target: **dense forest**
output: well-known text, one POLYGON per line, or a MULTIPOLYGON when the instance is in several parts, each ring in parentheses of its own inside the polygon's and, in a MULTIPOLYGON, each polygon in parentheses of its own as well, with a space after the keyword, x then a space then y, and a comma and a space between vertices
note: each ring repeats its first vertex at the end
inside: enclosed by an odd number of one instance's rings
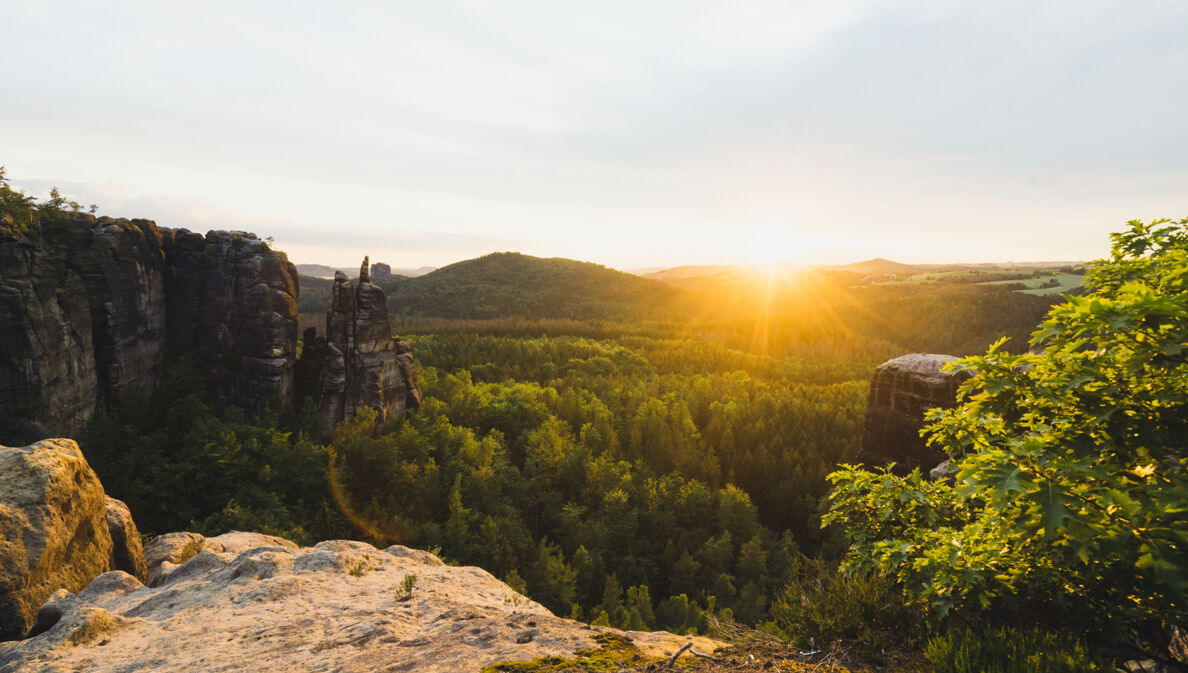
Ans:
MULTIPOLYGON (((852 274, 807 274, 757 300, 745 283, 712 295, 581 263, 498 253, 415 278, 389 278, 397 331, 410 341, 419 364, 424 403, 420 410, 375 429, 374 417, 363 415, 337 429, 329 446, 313 441, 320 433, 314 412, 247 420, 236 409, 215 410, 202 399, 194 370, 178 366, 152 397, 124 402, 120 417, 96 417, 83 443, 109 489, 127 499, 147 530, 247 528, 274 531, 304 542, 333 537, 358 537, 434 549, 449 561, 484 567, 562 615, 624 627, 704 631, 711 615, 754 625, 773 620, 773 597, 804 574, 806 558, 837 558, 845 544, 838 530, 819 526, 830 471, 857 456, 870 374, 879 362, 907 351, 978 352, 1002 334, 1026 335, 1038 323, 1051 300, 970 284, 851 287, 852 274), (400 298, 418 293, 423 301, 400 306, 400 298)), ((305 278, 300 305, 308 324, 318 324, 331 281, 305 278)))
MULTIPOLYGON (((1084 296, 1044 297, 943 275, 920 283, 873 282, 846 270, 805 271, 788 278, 682 279, 677 287, 584 264, 501 253, 412 279, 388 278, 393 303, 423 293, 395 314, 394 326, 416 353, 424 399, 421 409, 380 424, 368 409, 334 429, 328 444, 313 403, 249 418, 240 408, 214 406, 194 363, 176 361, 151 395, 132 387, 111 413, 97 413, 79 439, 109 493, 126 501, 146 534, 185 529, 214 534, 239 528, 280 534, 302 543, 343 537, 429 548, 451 563, 480 565, 558 613, 600 625, 736 635, 750 627, 806 647, 819 643, 878 660, 887 649, 925 649, 937 671, 973 671, 1011 661, 1010 671, 1108 670, 1103 659, 1144 657, 1177 667, 1165 653, 1177 622, 1183 623, 1185 572, 1185 348, 1188 338, 1183 269, 1188 267, 1188 224, 1155 222, 1115 236, 1114 258, 1090 267, 1084 296), (956 410, 934 414, 930 436, 953 455, 952 480, 934 481, 851 465, 859 448, 869 377, 878 362, 911 350, 982 354, 959 365, 973 373, 956 410)), ((59 198, 41 205, 0 183, 1 205, 10 225, 37 226, 40 216, 72 205, 59 198)), ((302 318, 315 323, 327 295, 305 291, 302 318)))

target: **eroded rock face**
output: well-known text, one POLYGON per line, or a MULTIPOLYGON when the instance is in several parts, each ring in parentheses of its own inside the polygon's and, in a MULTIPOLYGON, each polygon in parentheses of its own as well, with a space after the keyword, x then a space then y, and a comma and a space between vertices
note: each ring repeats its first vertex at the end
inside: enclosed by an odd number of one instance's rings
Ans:
POLYGON ((121 501, 107 496, 105 509, 107 526, 113 545, 110 568, 123 571, 135 577, 141 582, 147 581, 147 565, 139 531, 126 504, 121 501))
POLYGON ((954 375, 940 371, 944 365, 958 359, 952 356, 933 354, 911 354, 889 360, 877 368, 871 384, 865 421, 863 445, 860 460, 868 464, 884 465, 894 461, 897 472, 906 472, 915 467, 930 470, 948 457, 943 451, 927 446, 919 433, 924 424, 924 414, 927 409, 935 407, 951 408, 955 405, 957 388, 968 375, 954 375))
POLYGON ((77 444, 69 439, 48 439, 29 446, 18 448, 0 446, 0 547, 0 639, 21 638, 32 625, 41 605, 59 588, 75 593, 87 586, 93 578, 111 569, 114 549, 108 526, 107 500, 100 482, 85 460, 77 444))
MULTIPOLYGON (((238 533, 206 539, 199 551, 156 586, 145 586, 119 570, 101 576, 81 592, 55 594, 40 611, 33 639, 0 644, 0 670, 19 670, 36 662, 39 671, 253 671, 260 673, 324 670, 345 671, 415 670, 425 672, 476 671, 489 664, 551 656, 571 657, 577 649, 596 647, 591 636, 607 631, 557 617, 479 568, 447 566, 430 553, 398 546, 380 550, 362 542, 328 541, 306 549, 275 538, 238 533), (417 576, 411 595, 405 599, 397 593, 406 575, 417 576)), ((677 650, 687 639, 664 632, 627 634, 648 656, 665 656, 677 650)), ((696 649, 710 652, 719 644, 704 638, 694 638, 696 649)))
POLYGON ((182 356, 199 357, 218 400, 257 413, 273 402, 292 404, 297 328, 297 285, 294 265, 253 235, 240 232, 210 232, 205 236, 157 227, 152 221, 65 215, 46 219, 34 237, 14 227, 0 227, 0 442, 30 442, 45 436, 75 436, 96 408, 114 406, 132 385, 154 391, 167 359, 182 356))
POLYGON ((322 413, 324 430, 328 433, 340 422, 354 417, 357 410, 366 406, 377 410, 381 421, 389 416, 420 406, 421 398, 410 348, 407 343, 392 337, 385 296, 381 288, 367 281, 368 264, 366 258, 361 268, 361 281, 356 287, 343 273, 337 272, 331 293, 332 304, 327 316, 325 338, 316 337, 314 330, 307 330, 304 339, 302 371, 314 380, 305 387, 317 400, 322 413))
POLYGON ((242 232, 212 231, 203 236, 186 230, 169 231, 164 244, 169 268, 165 279, 169 308, 167 328, 171 353, 199 355, 208 374, 208 384, 220 403, 237 404, 252 414, 262 413, 271 403, 286 408, 293 403, 297 331, 297 276, 295 266, 253 234, 242 232))
POLYGON ((379 283, 387 280, 392 277, 392 273, 390 265, 385 263, 375 263, 371 265, 370 274, 372 282, 379 283))

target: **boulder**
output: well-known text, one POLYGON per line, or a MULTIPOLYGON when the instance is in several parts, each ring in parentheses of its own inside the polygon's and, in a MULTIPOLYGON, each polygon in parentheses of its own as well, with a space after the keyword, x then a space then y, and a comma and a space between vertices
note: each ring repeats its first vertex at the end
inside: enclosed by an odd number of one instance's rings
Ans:
POLYGON ((202 549, 216 553, 229 553, 238 554, 253 549, 269 547, 277 547, 283 549, 295 550, 299 547, 290 540, 276 536, 253 532, 232 531, 215 537, 206 538, 202 545, 202 549))
POLYGON ((147 581, 147 565, 139 532, 125 503, 110 497, 106 497, 106 520, 113 547, 111 568, 129 573, 141 582, 147 581))
POLYGON ((0 640, 21 638, 32 625, 42 604, 59 589, 77 593, 97 576, 112 569, 113 545, 108 526, 106 497, 98 479, 85 460, 77 444, 69 439, 47 439, 24 448, 0 447, 0 562, 0 640))
POLYGON ((186 532, 174 532, 155 537, 143 546, 147 569, 148 584, 156 584, 160 576, 176 566, 184 563, 195 556, 202 549, 205 538, 201 534, 186 532))
POLYGON ((957 388, 968 374, 951 374, 941 371, 942 367, 958 358, 949 355, 927 354, 911 354, 889 360, 876 369, 870 388, 860 460, 868 464, 884 465, 895 462, 897 472, 907 472, 914 468, 929 470, 948 457, 942 450, 926 445, 920 434, 926 410, 936 407, 949 408, 955 406, 957 388))

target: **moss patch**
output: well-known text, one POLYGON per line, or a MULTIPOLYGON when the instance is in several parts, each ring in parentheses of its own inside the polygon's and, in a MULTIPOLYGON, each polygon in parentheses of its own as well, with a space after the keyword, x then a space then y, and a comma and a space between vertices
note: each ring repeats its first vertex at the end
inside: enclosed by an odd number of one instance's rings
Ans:
POLYGON ((602 633, 592 637, 599 647, 576 650, 574 659, 568 659, 557 657, 544 657, 531 661, 497 663, 484 668, 481 673, 537 673, 582 672, 617 672, 625 664, 639 663, 644 659, 630 638, 615 633, 602 633))

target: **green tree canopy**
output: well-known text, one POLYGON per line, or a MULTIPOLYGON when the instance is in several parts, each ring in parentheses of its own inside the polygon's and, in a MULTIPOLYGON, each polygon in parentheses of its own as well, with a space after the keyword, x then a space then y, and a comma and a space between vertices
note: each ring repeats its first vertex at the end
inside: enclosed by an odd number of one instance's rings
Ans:
POLYGON ((844 524, 850 536, 849 568, 881 571, 898 579, 905 590, 940 617, 956 609, 982 617, 1027 615, 1050 626, 1072 627, 1120 637, 1129 646, 1165 653, 1168 624, 1185 624, 1188 575, 1188 220, 1131 221, 1126 232, 1114 234, 1111 258, 1092 264, 1086 283, 1088 292, 1053 308, 1033 336, 1029 354, 1010 355, 997 344, 983 356, 967 358, 951 366, 975 375, 959 390, 959 407, 931 412, 926 437, 953 456, 952 480, 934 482, 848 467, 830 476, 835 485, 825 522, 844 524))

